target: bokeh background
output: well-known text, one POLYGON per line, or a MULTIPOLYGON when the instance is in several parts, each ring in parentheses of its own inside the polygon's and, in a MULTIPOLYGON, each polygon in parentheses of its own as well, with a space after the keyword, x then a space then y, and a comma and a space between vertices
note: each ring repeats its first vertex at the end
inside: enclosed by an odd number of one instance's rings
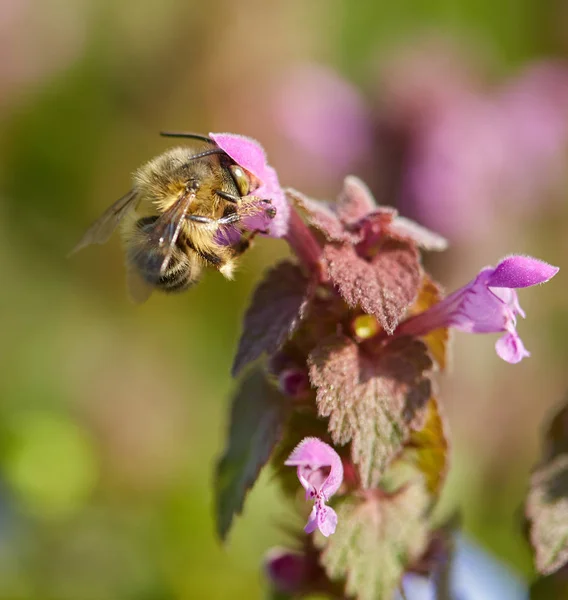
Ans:
MULTIPOLYGON (((483 266, 513 252, 533 254, 565 269, 568 248, 565 173, 568 132, 568 10, 563 0, 424 0, 408 2, 329 0, 267 2, 260 0, 221 1, 0 0, 0 333, 0 599, 123 600, 262 597, 261 559, 269 547, 286 539, 282 528, 293 515, 264 472, 225 548, 215 540, 212 516, 212 469, 224 440, 232 382, 228 373, 247 299, 264 268, 288 252, 283 242, 262 240, 247 255, 235 283, 211 272, 191 293, 174 297, 154 296, 140 308, 128 302, 119 240, 65 258, 90 222, 129 188, 129 173, 168 146, 158 130, 231 131, 254 136, 264 144, 282 182, 320 198, 334 198, 346 173, 356 173, 369 182, 379 199, 449 236, 453 247, 443 256, 427 257, 427 265, 448 290, 466 282, 483 266)), ((568 286, 562 272, 551 284, 520 293, 528 318, 518 329, 533 356, 519 365, 508 365, 496 357, 491 336, 456 335, 452 371, 439 380, 453 441, 452 469, 443 504, 448 514, 459 508, 466 534, 529 581, 535 574, 522 533, 520 509, 530 468, 538 458, 541 429, 568 389, 568 286)))

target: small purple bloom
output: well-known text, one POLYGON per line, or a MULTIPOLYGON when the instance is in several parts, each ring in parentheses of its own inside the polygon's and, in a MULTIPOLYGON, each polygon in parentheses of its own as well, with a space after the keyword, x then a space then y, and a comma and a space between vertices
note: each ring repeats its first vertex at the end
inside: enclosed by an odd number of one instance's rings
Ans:
POLYGON ((506 332, 496 343, 497 354, 504 360, 510 363, 517 363, 529 355, 516 331, 516 316, 526 317, 519 304, 516 288, 530 287, 548 281, 558 272, 558 268, 531 257, 517 255, 505 258, 495 268, 489 267, 483 268, 475 279, 426 311, 411 318, 400 326, 398 333, 405 335, 424 335, 439 328, 452 327, 464 332, 479 333, 506 332))
MULTIPOLYGON (((269 199, 276 209, 276 216, 266 224, 270 237, 282 237, 287 233, 290 208, 280 184, 275 170, 267 164, 266 155, 261 145, 253 139, 241 135, 226 133, 209 133, 210 137, 239 165, 248 171, 259 180, 260 184, 258 188, 252 190, 252 194, 262 199, 269 199)), ((265 229, 262 225, 251 222, 246 222, 247 228, 252 229, 265 229)))
POLYGON ((308 559, 305 554, 282 548, 272 548, 265 557, 264 568, 267 577, 276 590, 286 593, 294 593, 302 591, 309 582, 308 579, 310 569, 308 559))
POLYGON ((305 529, 306 533, 312 533, 317 527, 326 538, 334 533, 337 525, 337 513, 325 504, 341 485, 343 478, 343 467, 341 459, 332 447, 315 437, 308 437, 303 440, 294 450, 284 464, 288 466, 297 466, 297 475, 306 492, 306 500, 314 500, 314 506, 305 529))

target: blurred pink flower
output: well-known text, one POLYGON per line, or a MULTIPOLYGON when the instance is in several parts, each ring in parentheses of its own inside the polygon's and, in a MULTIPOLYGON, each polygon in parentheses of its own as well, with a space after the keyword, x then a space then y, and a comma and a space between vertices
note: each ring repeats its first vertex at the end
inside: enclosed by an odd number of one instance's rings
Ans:
POLYGON ((311 533, 317 529, 326 537, 334 533, 337 525, 337 513, 325 504, 338 489, 343 481, 343 467, 341 459, 332 447, 315 437, 309 437, 302 440, 284 463, 288 466, 297 466, 297 474, 300 482, 306 491, 306 500, 314 500, 314 506, 305 529, 306 533, 311 533))
POLYGON ((298 150, 306 155, 306 160, 320 159, 327 166, 328 170, 337 171, 343 176, 373 150, 373 132, 370 126, 371 116, 370 110, 365 100, 355 87, 330 68, 314 64, 304 64, 284 74, 274 93, 273 106, 274 119, 283 134, 294 143, 298 150))
POLYGON ((519 78, 513 81, 503 89, 496 100, 500 113, 502 126, 509 144, 507 149, 515 159, 505 161, 510 170, 507 174, 508 181, 514 190, 513 197, 516 207, 539 201, 539 194, 560 179, 565 168, 568 137, 568 68, 551 62, 544 62, 528 66, 519 78))
POLYGON ((411 318, 399 327, 398 333, 402 335, 416 335, 421 336, 440 328, 453 327, 466 333, 483 333, 506 332, 496 343, 497 354, 504 360, 510 363, 517 363, 529 355, 516 331, 516 316, 526 317, 519 304, 516 288, 530 287, 548 281, 555 276, 559 269, 540 260, 526 256, 511 256, 502 260, 495 268, 489 267, 482 269, 476 278, 426 311, 411 318))
POLYGON ((5 58, 0 65, 0 109, 5 110, 8 105, 16 103, 22 96, 36 85, 64 70, 80 58, 86 44, 88 23, 90 15, 90 4, 83 0, 63 0, 55 11, 48 3, 37 3, 30 0, 4 0, 0 5, 0 54, 5 58))
POLYGON ((276 590, 286 593, 294 593, 303 591, 309 583, 310 565, 308 558, 305 554, 282 548, 272 548, 266 555, 264 563, 264 569, 268 579, 276 590))
POLYGON ((304 162, 310 160, 312 179, 347 174, 349 170, 367 171, 364 179, 374 182, 377 196, 382 203, 397 205, 403 213, 453 240, 471 240, 485 234, 497 217, 511 216, 510 208, 514 205, 516 218, 523 217, 517 209, 535 210, 561 180, 568 146, 568 67, 550 62, 529 65, 516 77, 500 86, 488 87, 471 59, 458 50, 439 42, 394 55, 383 68, 373 107, 351 84, 331 69, 309 64, 296 68, 280 81, 274 101, 275 127, 296 144, 298 154, 304 162))
POLYGON ((402 173, 400 202, 402 211, 453 239, 474 238, 485 231, 498 212, 504 213, 512 205, 517 212, 520 206, 528 207, 540 202, 542 197, 559 179, 568 146, 568 69, 557 65, 544 63, 526 68, 516 80, 493 92, 468 89, 461 95, 454 94, 441 110, 429 112, 429 121, 420 121, 421 126, 411 133, 402 173))

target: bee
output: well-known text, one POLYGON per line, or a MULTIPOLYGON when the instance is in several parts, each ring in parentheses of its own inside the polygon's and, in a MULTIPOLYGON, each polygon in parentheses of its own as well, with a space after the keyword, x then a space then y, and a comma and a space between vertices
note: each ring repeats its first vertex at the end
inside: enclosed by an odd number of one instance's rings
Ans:
POLYGON ((239 256, 246 250, 257 231, 245 233, 239 226, 242 216, 262 210, 269 220, 275 216, 276 211, 269 201, 250 195, 260 183, 253 176, 238 165, 210 138, 196 134, 176 133, 161 133, 167 137, 182 137, 190 140, 187 146, 172 148, 143 165, 133 174, 133 188, 108 208, 86 232, 72 253, 88 245, 105 243, 119 224, 126 257, 128 286, 133 300, 140 302, 146 300, 154 288, 163 292, 182 292, 198 282, 205 266, 215 266, 226 278, 231 279, 239 256))

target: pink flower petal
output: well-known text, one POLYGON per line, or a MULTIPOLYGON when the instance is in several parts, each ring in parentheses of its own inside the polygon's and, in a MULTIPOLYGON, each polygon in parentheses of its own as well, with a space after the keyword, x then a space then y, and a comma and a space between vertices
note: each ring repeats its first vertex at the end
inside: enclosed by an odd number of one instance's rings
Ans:
POLYGON ((334 494, 342 483, 343 475, 343 466, 340 457, 331 446, 314 437, 303 439, 298 445, 284 464, 288 466, 296 466, 299 480, 306 491, 306 500, 313 500, 314 504, 305 528, 306 533, 311 533, 317 529, 326 537, 334 533, 337 523, 337 515, 334 510, 324 504, 334 494))
POLYGON ((314 532, 318 527, 317 510, 315 504, 308 518, 308 521, 304 529, 305 532, 309 534, 314 532))
POLYGON ((269 199, 276 210, 276 216, 267 223, 267 227, 258 227, 258 221, 245 221, 245 225, 250 228, 267 229, 271 237, 282 237, 287 233, 290 214, 290 207, 280 184, 275 170, 267 164, 265 151, 260 144, 251 138, 235 134, 225 133, 209 133, 210 137, 238 164, 258 178, 262 184, 251 193, 262 199, 269 199))
POLYGON ((317 525, 321 533, 326 537, 328 537, 335 532, 338 520, 337 514, 334 509, 328 506, 322 505, 317 512, 317 525))
POLYGON ((559 269, 545 262, 529 256, 514 255, 506 258, 501 261, 494 270, 488 282, 490 287, 523 288, 546 282, 556 275, 559 269))
POLYGON ((297 466, 304 479, 311 483, 311 473, 326 467, 330 467, 329 473, 323 482, 316 479, 320 486, 318 489, 325 493, 327 499, 331 497, 341 485, 343 478, 343 467, 341 459, 332 447, 315 437, 304 438, 294 450, 284 464, 290 466, 297 466))
POLYGON ((219 147, 223 149, 235 162, 245 168, 258 178, 263 180, 267 163, 266 155, 261 145, 251 138, 237 134, 225 133, 210 133, 209 137, 215 141, 219 147))
POLYGON ((481 270, 476 278, 424 312, 412 317, 400 325, 398 331, 399 335, 415 335, 422 336, 443 327, 453 327, 466 333, 506 333, 496 343, 497 354, 504 360, 511 363, 517 363, 529 355, 515 329, 517 315, 526 316, 519 303, 516 288, 530 286, 547 281, 558 272, 558 268, 531 257, 519 256, 511 256, 501 261, 495 268, 487 267, 481 270))
POLYGON ((512 364, 515 364, 519 362, 524 358, 530 356, 530 354, 525 348, 520 338, 515 331, 513 332, 508 332, 498 340, 495 345, 496 351, 499 357, 512 364))

